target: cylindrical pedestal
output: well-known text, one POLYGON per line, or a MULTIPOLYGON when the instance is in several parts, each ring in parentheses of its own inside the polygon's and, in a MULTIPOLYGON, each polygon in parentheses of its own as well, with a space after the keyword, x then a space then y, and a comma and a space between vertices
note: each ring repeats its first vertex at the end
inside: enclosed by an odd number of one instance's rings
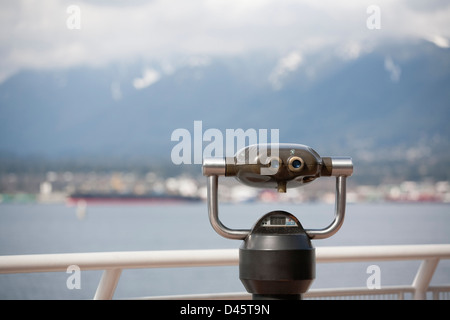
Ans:
POLYGON ((302 294, 308 290, 315 277, 315 250, 312 246, 309 238, 298 220, 292 215, 283 211, 275 211, 267 214, 259 220, 241 246, 239 252, 239 268, 240 278, 247 291, 253 294, 253 299, 300 299, 302 294))

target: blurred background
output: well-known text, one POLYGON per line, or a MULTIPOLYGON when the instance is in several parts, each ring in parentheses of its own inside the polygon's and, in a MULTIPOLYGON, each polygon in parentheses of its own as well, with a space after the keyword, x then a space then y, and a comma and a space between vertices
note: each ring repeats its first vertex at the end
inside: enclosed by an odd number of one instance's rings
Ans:
MULTIPOLYGON (((210 128, 224 137, 227 129, 236 130, 278 130, 280 142, 299 143, 313 147, 321 156, 352 156, 355 169, 348 181, 346 222, 338 234, 330 239, 313 242, 318 246, 449 243, 449 218, 450 184, 450 2, 443 0, 354 1, 272 0, 152 0, 110 1, 56 0, 1 0, 0 9, 0 255, 15 254, 151 250, 236 248, 239 243, 221 238, 209 225, 204 199, 206 178, 201 175, 201 164, 194 164, 194 144, 201 140, 205 149, 211 142, 201 135, 210 128), (174 164, 171 154, 180 141, 171 137, 176 130, 190 134, 191 163, 174 164), (123 200, 149 200, 142 205, 118 204, 123 200), (190 200, 182 205, 159 205, 161 201, 190 200), (86 207, 86 200, 97 200, 103 205, 86 207), (201 123, 200 137, 194 129, 196 123, 201 123)), ((307 186, 279 194, 272 190, 259 190, 242 187, 232 179, 220 179, 221 221, 233 228, 249 228, 260 215, 277 207, 296 214, 306 228, 322 228, 332 220, 334 199, 334 179, 320 179, 307 186)), ((235 267, 208 270, 137 270, 124 273, 117 290, 117 297, 233 291, 243 291, 235 267)), ((101 273, 83 272, 82 290, 67 290, 67 273, 0 276, 0 299, 41 299, 92 298, 101 273)), ((367 265, 355 264, 338 270, 333 264, 318 267, 316 287, 366 286, 367 265)), ((382 284, 411 284, 420 262, 384 266, 382 284)), ((441 262, 432 283, 449 283, 450 265, 441 262)))
MULTIPOLYGON (((152 193, 204 197, 204 181, 199 164, 175 165, 171 160, 171 151, 178 142, 170 139, 174 130, 184 128, 194 135, 194 121, 202 121, 202 129, 215 128, 224 133, 226 129, 279 129, 279 141, 310 145, 322 156, 352 156, 356 168, 349 188, 351 201, 450 201, 450 125, 450 4, 446 1, 249 1, 181 1, 66 1, 47 0, 43 1, 2 1, 0 5, 0 202, 62 202, 70 194, 78 192, 143 194, 152 193)), ((261 193, 228 190, 230 200, 261 199, 261 193)), ((303 191, 301 200, 330 200, 330 194, 318 193, 319 188, 303 191)), ((265 193, 264 199, 269 200, 277 195, 265 193)))

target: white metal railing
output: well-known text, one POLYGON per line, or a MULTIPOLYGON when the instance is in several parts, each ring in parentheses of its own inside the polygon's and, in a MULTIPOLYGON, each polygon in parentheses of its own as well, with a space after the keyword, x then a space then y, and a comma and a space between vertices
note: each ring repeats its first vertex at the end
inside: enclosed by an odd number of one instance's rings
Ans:
MULTIPOLYGON (((96 291, 94 299, 112 299, 123 269, 222 266, 238 265, 238 249, 220 249, 218 250, 181 250, 159 251, 114 252, 22 255, 0 256, 0 274, 47 272, 66 272, 68 266, 75 265, 82 270, 105 270, 96 291)), ((389 286, 378 289, 360 288, 315 289, 305 293, 304 298, 322 298, 326 297, 335 298, 352 296, 363 298, 383 297, 403 299, 405 293, 411 293, 414 299, 427 299, 427 292, 431 292, 433 299, 443 297, 447 299, 450 295, 450 285, 431 287, 429 285, 440 259, 450 259, 450 244, 436 244, 432 245, 403 245, 369 246, 321 247, 316 248, 316 263, 335 263, 377 261, 423 260, 413 282, 410 286, 389 286)), ((246 293, 226 293, 222 294, 209 294, 180 296, 142 297, 144 299, 251 299, 250 295, 246 293)))

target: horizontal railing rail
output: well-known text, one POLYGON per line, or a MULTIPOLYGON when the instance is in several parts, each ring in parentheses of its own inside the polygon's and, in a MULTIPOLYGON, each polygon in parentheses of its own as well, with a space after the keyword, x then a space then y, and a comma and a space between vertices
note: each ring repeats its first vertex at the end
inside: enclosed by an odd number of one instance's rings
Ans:
MULTIPOLYGON (((0 256, 0 274, 47 272, 66 272, 68 267, 74 265, 83 270, 104 270, 102 277, 96 291, 94 299, 112 299, 122 271, 126 269, 147 268, 207 267, 238 265, 238 249, 219 249, 217 250, 185 250, 151 251, 108 252, 52 254, 39 254, 0 256)), ((358 296, 391 295, 403 300, 405 293, 411 293, 414 299, 427 299, 427 291, 432 293, 433 298, 438 298, 442 295, 449 297, 450 285, 430 287, 430 282, 440 260, 445 259, 450 259, 450 244, 429 244, 425 245, 401 245, 367 246, 321 247, 316 248, 316 263, 338 263, 372 261, 386 261, 421 260, 422 262, 412 284, 408 286, 391 286, 378 289, 360 288, 315 289, 308 292, 303 297, 307 298, 358 296)), ((178 296, 150 297, 142 297, 150 299, 250 299, 250 295, 246 293, 225 293, 223 294, 213 294, 178 296)))

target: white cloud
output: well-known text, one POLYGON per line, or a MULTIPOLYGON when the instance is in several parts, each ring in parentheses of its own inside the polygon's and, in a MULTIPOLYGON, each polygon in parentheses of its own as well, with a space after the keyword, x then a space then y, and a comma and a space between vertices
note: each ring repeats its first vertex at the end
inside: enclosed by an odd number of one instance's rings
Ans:
POLYGON ((276 66, 272 72, 269 77, 269 81, 271 84, 274 90, 278 90, 282 88, 282 82, 283 78, 287 76, 290 73, 298 69, 302 62, 302 57, 299 52, 293 51, 284 57, 280 59, 276 66))
POLYGON ((361 54, 363 50, 360 44, 355 42, 350 42, 340 46, 337 50, 339 55, 345 60, 353 60, 358 58, 361 54))
POLYGON ((302 61, 302 57, 300 53, 296 52, 292 52, 280 60, 279 66, 282 70, 290 72, 295 71, 301 63, 302 61))
POLYGON ((171 62, 167 60, 163 60, 160 64, 160 66, 162 70, 165 75, 171 75, 175 73, 176 69, 176 68, 171 62))
POLYGON ((205 56, 192 56, 187 59, 187 65, 191 67, 203 67, 207 66, 211 63, 211 59, 209 57, 205 56))
POLYGON ((385 70, 390 74, 390 77, 391 81, 396 82, 398 82, 400 79, 401 73, 401 69, 399 65, 395 64, 391 57, 386 57, 384 63, 385 70))
POLYGON ((110 86, 111 91, 111 95, 114 100, 117 101, 122 99, 122 93, 121 89, 120 82, 115 81, 111 83, 111 88, 110 86))
POLYGON ((145 69, 141 78, 135 78, 133 81, 133 86, 137 89, 139 90, 148 87, 157 82, 160 80, 160 73, 153 69, 145 69))
POLYGON ((252 53, 261 51, 287 52, 298 47, 305 56, 332 47, 338 48, 345 43, 351 43, 344 53, 349 58, 356 58, 366 51, 364 46, 374 46, 386 39, 409 38, 427 39, 444 48, 449 47, 450 31, 450 5, 440 1, 423 2, 418 6, 419 2, 378 0, 382 22, 381 30, 368 30, 366 26, 367 7, 373 3, 368 0, 335 1, 331 0, 316 1, 312 0, 266 0, 262 1, 240 0, 201 0, 105 1, 77 1, 71 3, 55 0, 43 0, 37 1, 18 0, 0 2, 0 82, 21 69, 63 68, 81 65, 97 66, 119 61, 136 61, 167 60, 164 74, 174 72, 170 59, 191 56, 208 57, 252 53), (80 29, 67 29, 67 21, 70 17, 66 7, 75 3, 80 9, 80 29))
POLYGON ((446 38, 442 36, 438 35, 433 35, 429 37, 428 36, 427 40, 433 43, 437 46, 443 48, 450 48, 450 41, 446 38))

